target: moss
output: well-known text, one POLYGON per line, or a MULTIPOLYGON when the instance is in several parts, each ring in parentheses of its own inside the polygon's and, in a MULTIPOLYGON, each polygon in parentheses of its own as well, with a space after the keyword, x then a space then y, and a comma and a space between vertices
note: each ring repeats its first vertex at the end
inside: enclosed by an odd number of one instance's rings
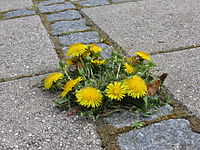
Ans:
POLYGON ((115 128, 112 126, 106 124, 103 119, 100 119, 95 122, 97 127, 97 129, 96 129, 98 133, 100 136, 102 143, 102 148, 105 148, 107 150, 119 150, 119 146, 118 148, 116 140, 118 134, 116 133, 118 133, 117 128, 115 128))

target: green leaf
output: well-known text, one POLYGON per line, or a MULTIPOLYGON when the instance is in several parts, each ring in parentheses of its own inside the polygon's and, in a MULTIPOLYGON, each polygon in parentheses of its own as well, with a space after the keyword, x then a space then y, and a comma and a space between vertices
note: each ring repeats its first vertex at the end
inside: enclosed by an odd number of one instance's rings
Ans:
POLYGON ((64 97, 60 99, 57 101, 57 104, 62 104, 68 101, 68 98, 66 97, 64 97))

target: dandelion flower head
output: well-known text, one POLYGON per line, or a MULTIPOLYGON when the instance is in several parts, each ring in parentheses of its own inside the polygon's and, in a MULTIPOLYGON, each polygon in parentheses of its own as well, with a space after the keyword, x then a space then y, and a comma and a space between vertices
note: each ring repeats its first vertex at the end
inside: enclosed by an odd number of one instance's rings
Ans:
POLYGON ((137 51, 139 52, 135 52, 134 54, 142 58, 143 59, 147 60, 148 61, 152 60, 150 59, 150 55, 148 53, 141 51, 137 51))
POLYGON ((147 86, 145 82, 142 78, 137 75, 134 76, 129 79, 124 80, 124 83, 127 87, 127 91, 128 95, 134 98, 139 98, 143 96, 147 93, 147 86))
POLYGON ((94 44, 90 44, 88 46, 91 48, 89 49, 95 53, 103 51, 102 50, 102 48, 94 44))
POLYGON ((76 94, 77 102, 79 102, 79 104, 83 106, 88 108, 91 107, 95 108, 96 107, 100 106, 100 105, 102 102, 103 95, 100 92, 100 91, 95 88, 91 87, 87 87, 83 88, 79 91, 76 94))
POLYGON ((92 60, 90 61, 94 64, 100 64, 98 65, 104 64, 106 60, 104 59, 100 60, 92 60))
POLYGON ((128 64, 129 63, 125 63, 124 68, 125 66, 125 71, 130 74, 134 72, 134 70, 133 66, 128 64))
POLYGON ((79 56, 83 54, 83 53, 87 51, 88 46, 84 44, 80 43, 76 43, 71 45, 70 46, 67 52, 66 56, 79 56))
POLYGON ((115 83, 111 83, 107 85, 105 92, 106 92, 106 97, 107 95, 110 99, 114 99, 119 100, 123 99, 124 96, 125 98, 126 90, 126 86, 120 82, 113 82, 115 83))
POLYGON ((54 82, 56 82, 58 80, 63 78, 65 76, 61 73, 59 73, 55 72, 51 74, 44 79, 44 86, 46 89, 50 89, 54 82))
POLYGON ((61 92, 61 97, 63 97, 70 91, 71 91, 74 86, 83 80, 81 77, 79 77, 73 80, 68 81, 64 86, 64 89, 62 93, 61 92))

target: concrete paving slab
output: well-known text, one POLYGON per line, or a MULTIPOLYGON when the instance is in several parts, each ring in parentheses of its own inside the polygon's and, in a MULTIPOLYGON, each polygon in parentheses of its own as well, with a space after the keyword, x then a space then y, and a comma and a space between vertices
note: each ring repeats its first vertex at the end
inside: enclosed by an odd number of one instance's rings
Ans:
POLYGON ((41 73, 52 71, 58 68, 58 59, 56 54, 52 43, 49 38, 49 36, 42 23, 39 16, 31 16, 27 17, 19 18, 10 20, 0 21, 0 79, 10 78, 41 73))
POLYGON ((145 1, 132 2, 120 4, 90 8, 83 9, 83 12, 87 14, 94 22, 97 25, 104 31, 116 42, 130 54, 133 52, 141 50, 149 52, 162 51, 181 47, 185 47, 193 45, 200 45, 200 35, 199 37, 200 29, 200 17, 199 0, 178 0, 174 1, 170 0, 143 0, 145 1))
POLYGON ((184 104, 188 109, 191 112, 195 115, 200 118, 200 64, 200 48, 194 48, 196 49, 185 50, 174 52, 167 53, 163 54, 158 54, 152 57, 152 58, 158 66, 158 67, 161 73, 165 72, 169 74, 170 75, 166 78, 165 85, 174 96, 177 100, 184 104))
POLYGON ((0 11, 7 11, 13 9, 19 9, 32 6, 33 4, 31 0, 0 0, 0 11))
POLYGON ((127 133, 120 135, 118 138, 119 145, 121 150, 199 150, 200 148, 200 134, 196 133, 191 130, 189 121, 188 121, 184 119, 171 119, 169 120, 163 121, 141 129, 131 131, 127 133))
POLYGON ((53 94, 35 86, 35 84, 46 76, 37 76, 39 77, 27 78, 8 82, 0 83, 0 126, 0 150, 18 150, 16 149, 24 150, 70 150, 74 149, 89 150, 100 150, 101 143, 99 138, 95 130, 95 126, 83 118, 78 116, 67 117, 66 112, 62 112, 58 109, 56 109, 52 101, 56 99, 55 93, 53 94))

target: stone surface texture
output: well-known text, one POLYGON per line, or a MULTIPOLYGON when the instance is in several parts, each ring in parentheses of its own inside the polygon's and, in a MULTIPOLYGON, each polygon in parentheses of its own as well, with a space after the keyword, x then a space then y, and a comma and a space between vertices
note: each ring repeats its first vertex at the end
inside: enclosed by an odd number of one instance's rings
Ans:
POLYGON ((46 5, 53 4, 61 2, 65 2, 65 0, 48 0, 46 1, 42 1, 38 4, 41 5, 46 5))
POLYGON ((57 4, 45 6, 40 6, 38 7, 41 13, 45 13, 52 12, 60 11, 71 8, 75 8, 76 7, 72 4, 68 2, 61 4, 57 4))
POLYGON ((69 20, 76 19, 80 19, 81 17, 80 13, 78 11, 74 10, 70 10, 66 11, 53 14, 51 14, 47 15, 47 19, 50 21, 62 20, 63 19, 69 20))
POLYGON ((30 16, 26 17, 8 20, 0 21, 0 79, 4 78, 17 77, 27 75, 39 74, 40 73, 52 71, 58 68, 58 59, 54 49, 54 47, 39 17, 40 16, 30 16))
POLYGON ((18 150, 16 149, 24 150, 63 150, 72 149, 93 150, 91 149, 100 150, 101 143, 99 138, 95 130, 95 126, 83 118, 76 116, 67 117, 66 112, 62 112, 54 106, 52 100, 59 98, 55 94, 49 93, 51 92, 44 91, 36 86, 36 82, 37 83, 47 75, 41 76, 0 83, 0 104, 0 150, 18 150))
POLYGON ((129 126, 137 121, 152 120, 164 115, 166 115, 172 113, 173 113, 173 107, 170 106, 170 105, 167 105, 163 106, 157 109, 151 109, 149 112, 152 114, 148 116, 144 116, 142 113, 136 114, 130 113, 132 112, 125 111, 117 113, 115 113, 104 119, 109 123, 109 124, 113 126, 118 128, 126 126, 129 126))
POLYGON ((20 9, 18 10, 9 12, 4 14, 3 17, 6 18, 10 18, 14 17, 27 15, 31 15, 36 13, 36 11, 32 10, 24 9, 20 9))
POLYGON ((55 35, 60 35, 64 33, 79 31, 81 31, 86 30, 90 28, 89 26, 86 26, 86 21, 83 19, 79 20, 69 21, 60 21, 55 23, 51 25, 52 29, 52 34, 55 35))
POLYGON ((164 84, 174 96, 177 100, 184 104, 188 109, 192 113, 200 118, 200 64, 200 48, 194 48, 196 49, 185 50, 174 52, 162 54, 160 54, 152 56, 152 58, 155 62, 157 65, 160 72, 165 72, 169 74, 164 84))
POLYGON ((123 134, 118 137, 119 147, 120 145, 121 150, 199 150, 200 148, 200 134, 191 131, 190 124, 187 120, 183 119, 170 119, 172 120, 163 121, 144 128, 128 132, 128 133, 123 134))
POLYGON ((139 50, 150 52, 161 51, 194 45, 200 45, 200 39, 199 35, 200 31, 200 17, 199 0, 179 0, 175 1, 167 0, 143 0, 145 1, 132 2, 120 4, 106 6, 102 6, 93 8, 86 8, 82 11, 91 18, 94 22, 97 25, 104 31, 116 42, 130 54, 136 51, 141 51, 139 50))
POLYGON ((87 0, 85 1, 81 1, 77 2, 79 5, 84 6, 96 6, 109 4, 110 3, 106 0, 87 0))
POLYGON ((98 43, 100 39, 98 32, 92 31, 90 32, 82 32, 74 33, 62 36, 59 37, 60 43, 63 45, 70 45, 76 43, 98 43))
POLYGON ((31 0, 0 0, 0 12, 5 11, 6 11, 14 9, 19 9, 32 6, 33 4, 31 0))

